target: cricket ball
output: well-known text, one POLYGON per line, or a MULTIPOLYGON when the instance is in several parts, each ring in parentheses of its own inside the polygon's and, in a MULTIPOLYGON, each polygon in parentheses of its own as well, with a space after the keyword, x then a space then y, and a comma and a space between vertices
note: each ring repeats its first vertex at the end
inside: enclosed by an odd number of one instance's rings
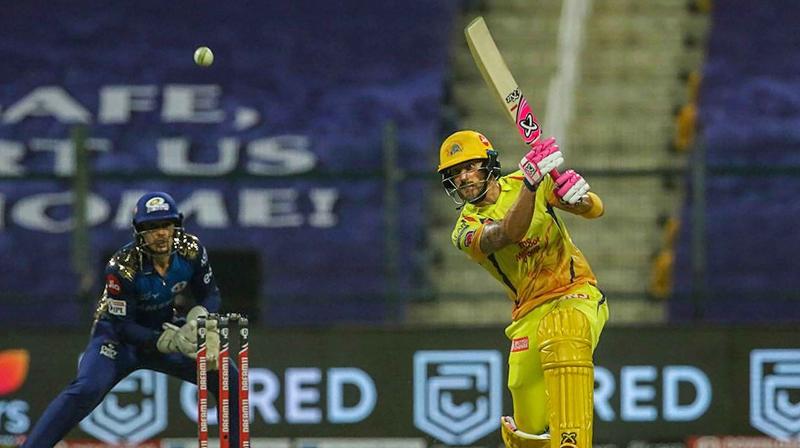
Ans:
POLYGON ((210 48, 203 46, 196 49, 194 53, 194 60, 197 65, 204 67, 210 66, 213 63, 214 57, 213 53, 210 48))

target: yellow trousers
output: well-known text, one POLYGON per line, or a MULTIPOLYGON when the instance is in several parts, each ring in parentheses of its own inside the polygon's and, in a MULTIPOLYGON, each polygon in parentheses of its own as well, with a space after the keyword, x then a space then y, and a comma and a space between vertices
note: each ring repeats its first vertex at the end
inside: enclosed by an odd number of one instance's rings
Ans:
MULTIPOLYGON (((580 393, 579 399, 563 398, 563 393, 551 380, 550 397, 545 379, 545 370, 542 364, 542 357, 555 358, 543 352, 552 351, 552 346, 547 346, 552 338, 552 328, 562 325, 581 326, 585 336, 585 348, 583 357, 590 358, 583 363, 591 368, 591 353, 596 348, 600 335, 609 315, 608 305, 602 293, 594 286, 588 284, 573 289, 563 296, 544 303, 507 327, 504 334, 511 340, 508 384, 513 400, 514 418, 519 429, 529 434, 539 434, 547 431, 553 418, 548 407, 548 399, 558 405, 562 414, 568 414, 571 410, 564 411, 564 406, 588 406, 588 442, 578 448, 585 448, 591 445, 591 400, 593 380, 581 380, 581 385, 568 393, 580 393)), ((551 430, 553 445, 563 447, 577 444, 559 440, 560 435, 551 430)), ((550 370, 550 375, 558 371, 575 371, 570 367, 550 370)), ((585 366, 582 375, 592 375, 585 366)), ((557 363, 549 362, 548 368, 557 363)), ((566 432, 567 440, 572 432, 566 432)))

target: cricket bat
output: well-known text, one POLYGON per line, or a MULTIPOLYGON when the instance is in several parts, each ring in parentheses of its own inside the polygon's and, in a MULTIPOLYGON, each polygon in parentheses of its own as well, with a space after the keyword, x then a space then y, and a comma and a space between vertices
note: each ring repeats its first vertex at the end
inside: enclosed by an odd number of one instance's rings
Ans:
MULTIPOLYGON (((474 60, 486 84, 500 102, 510 120, 514 122, 524 142, 529 146, 534 144, 541 136, 541 127, 502 56, 483 18, 479 16, 470 22, 465 29, 466 40, 474 60)), ((554 180, 559 176, 558 171, 554 169, 549 173, 554 180)))

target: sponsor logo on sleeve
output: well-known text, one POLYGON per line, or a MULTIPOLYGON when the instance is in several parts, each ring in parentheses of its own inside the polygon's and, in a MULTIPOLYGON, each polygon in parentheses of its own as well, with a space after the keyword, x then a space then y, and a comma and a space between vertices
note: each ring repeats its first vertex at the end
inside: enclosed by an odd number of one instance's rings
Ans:
POLYGON ((110 299, 108 302, 108 310, 110 314, 117 316, 127 316, 127 303, 123 300, 110 299))
POLYGON ((118 354, 117 345, 115 342, 104 342, 100 347, 100 354, 107 357, 111 359, 116 359, 118 354))
POLYGON ((466 247, 470 247, 471 243, 472 244, 475 232, 474 230, 466 233, 464 239, 464 246, 466 247))
POLYGON ((463 248, 462 245, 463 237, 466 232, 468 228, 466 224, 467 223, 462 223, 454 240, 458 249, 460 250, 463 248))
POLYGON ((112 274, 108 274, 106 277, 106 291, 108 295, 116 296, 120 294, 121 290, 121 285, 116 275, 112 274))

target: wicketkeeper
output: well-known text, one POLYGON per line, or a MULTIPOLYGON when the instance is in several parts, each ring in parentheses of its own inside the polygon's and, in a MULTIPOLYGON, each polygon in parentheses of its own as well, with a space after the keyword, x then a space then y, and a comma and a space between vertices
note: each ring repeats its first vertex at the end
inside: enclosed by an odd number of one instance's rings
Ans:
POLYGON ((506 447, 590 448, 592 441, 593 402, 593 352, 608 316, 606 299, 598 288, 596 278, 584 256, 572 241, 566 227, 556 212, 561 210, 591 219, 603 215, 603 204, 582 176, 569 169, 553 180, 547 173, 560 167, 564 160, 555 139, 539 140, 521 160, 518 171, 501 177, 497 154, 488 139, 478 132, 465 130, 452 134, 441 144, 438 170, 446 192, 462 209, 452 235, 452 243, 488 271, 505 289, 513 303, 512 322, 504 331, 511 342, 508 385, 513 399, 513 417, 503 417, 501 423, 502 437, 506 447))
MULTIPOLYGON (((219 311, 221 300, 206 251, 196 236, 183 232, 183 217, 172 197, 165 192, 147 193, 138 200, 133 219, 134 240, 121 248, 112 256, 105 270, 105 289, 99 300, 89 343, 82 356, 76 378, 53 400, 32 430, 23 446, 31 448, 52 447, 96 407, 116 384, 137 369, 148 369, 164 373, 196 384, 196 316, 219 311)), ((207 333, 208 366, 216 367, 219 350, 219 334, 212 325, 207 333)), ((230 408, 238 410, 238 371, 231 360, 230 408)), ((231 446, 238 446, 238 413, 231 414, 231 446)), ((216 395, 218 391, 218 372, 212 370, 209 374, 209 389, 216 395)))

